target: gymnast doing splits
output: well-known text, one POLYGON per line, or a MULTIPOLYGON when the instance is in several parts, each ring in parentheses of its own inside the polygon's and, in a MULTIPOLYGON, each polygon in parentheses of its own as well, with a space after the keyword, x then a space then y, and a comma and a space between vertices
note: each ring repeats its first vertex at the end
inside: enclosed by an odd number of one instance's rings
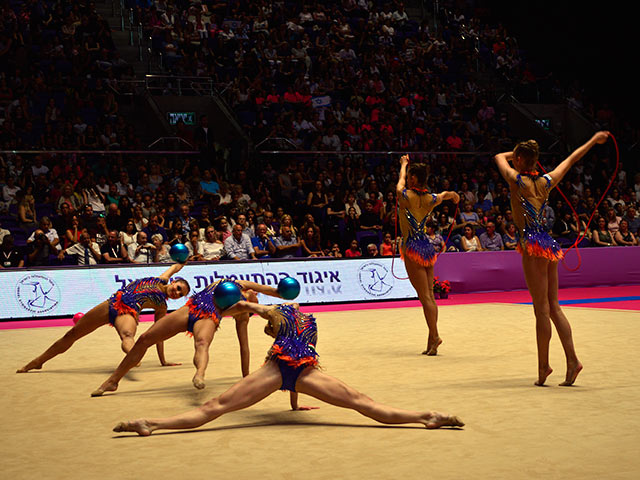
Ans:
POLYGON ((385 424, 400 424, 415 423, 433 429, 445 426, 461 427, 465 424, 457 417, 431 411, 410 411, 380 404, 337 379, 318 370, 317 327, 314 316, 300 312, 298 304, 284 304, 276 306, 266 306, 242 300, 222 314, 233 315, 241 313, 254 313, 266 319, 265 333, 275 338, 263 366, 238 382, 219 396, 190 411, 169 418, 147 418, 118 423, 113 430, 117 432, 135 432, 142 436, 147 436, 158 429, 192 429, 214 420, 224 414, 246 408, 262 400, 277 390, 287 390, 296 395, 300 392, 337 406, 355 410, 363 415, 385 424))
MULTIPOLYGON (((258 301, 256 292, 282 299, 276 288, 244 280, 219 280, 210 284, 202 290, 193 294, 184 306, 170 313, 158 321, 142 334, 111 376, 97 389, 90 395, 95 397, 117 390, 119 382, 125 374, 139 363, 148 349, 153 345, 170 338, 181 332, 187 332, 193 335, 195 351, 193 361, 196 371, 191 382, 198 389, 205 389, 205 374, 209 361, 209 349, 222 317, 221 309, 214 303, 214 295, 219 287, 224 288, 230 283, 237 287, 245 300, 258 301)), ((247 330, 250 314, 246 312, 234 312, 232 316, 236 321, 236 331, 240 346, 242 376, 246 377, 249 373, 250 355, 247 330)))
POLYGON ((522 264, 527 286, 532 298, 536 323, 536 328, 538 363, 538 377, 534 385, 542 386, 552 371, 549 362, 549 347, 551 336, 551 321, 557 330, 566 358, 566 374, 561 386, 572 386, 583 367, 576 354, 570 323, 559 305, 558 290, 558 263, 564 256, 562 249, 543 226, 543 211, 548 199, 550 191, 557 186, 572 166, 578 161, 596 144, 604 144, 609 137, 609 132, 601 131, 593 135, 591 139, 575 150, 556 167, 547 174, 541 175, 535 170, 539 155, 539 147, 535 139, 518 143, 512 152, 499 153, 495 157, 495 161, 501 174, 508 183, 511 193, 511 204, 514 220, 518 230, 517 249, 522 254, 522 264))
POLYGON ((422 353, 430 356, 437 355, 438 346, 442 343, 438 330, 438 310, 433 291, 434 267, 437 257, 435 250, 428 237, 427 228, 431 213, 434 208, 446 200, 451 200, 455 203, 459 203, 459 195, 452 191, 444 191, 438 194, 428 192, 427 183, 429 172, 428 164, 420 163, 409 164, 409 156, 404 154, 401 158, 401 165, 399 179, 396 188, 399 201, 399 208, 398 217, 403 238, 400 251, 410 281, 418 296, 429 331, 426 350, 422 353))
MULTIPOLYGON (((43 353, 18 370, 17 373, 24 373, 34 369, 41 369, 44 363, 58 355, 67 351, 76 341, 92 332, 102 325, 109 324, 114 327, 121 340, 121 347, 124 353, 128 353, 134 344, 134 339, 139 319, 139 315, 142 310, 149 308, 154 310, 154 318, 156 322, 167 314, 167 299, 178 299, 188 294, 190 287, 187 281, 181 278, 171 281, 171 277, 182 269, 184 264, 176 263, 158 277, 147 277, 136 280, 128 284, 113 294, 109 299, 102 302, 80 317, 78 321, 59 339, 55 342, 43 353)), ((163 366, 176 365, 165 360, 163 343, 159 342, 156 347, 160 361, 163 366)))

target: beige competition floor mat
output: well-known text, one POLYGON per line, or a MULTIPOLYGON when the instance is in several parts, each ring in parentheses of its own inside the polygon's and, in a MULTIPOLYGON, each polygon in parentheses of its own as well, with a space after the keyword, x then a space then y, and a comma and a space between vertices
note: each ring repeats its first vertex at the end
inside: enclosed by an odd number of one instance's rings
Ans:
MULTIPOLYGON (((126 376, 115 394, 91 399, 89 393, 102 382, 122 358, 115 330, 105 326, 75 344, 69 351, 46 364, 42 370, 16 375, 15 370, 40 353, 67 328, 41 328, 0 331, 2 450, 0 465, 3 479, 166 479, 170 478, 303 479, 640 479, 640 381, 639 376, 640 312, 584 308, 565 308, 572 325, 577 351, 584 367, 574 387, 557 387, 564 378, 564 359, 557 336, 552 338, 551 359, 554 370, 545 387, 535 387, 536 359, 532 307, 524 305, 481 304, 440 307, 440 332, 444 342, 437 357, 420 356, 426 341, 426 327, 419 308, 369 310, 318 314, 320 361, 325 370, 379 401, 399 407, 438 410, 458 415, 467 425, 462 429, 427 430, 418 426, 384 426, 357 414, 302 395, 300 403, 322 407, 311 411, 289 411, 288 394, 279 391, 253 407, 224 416, 194 431, 156 432, 149 438, 111 432, 118 421, 148 416, 165 416, 188 410, 225 390, 240 378, 239 356, 233 323, 225 318, 213 344, 206 389, 200 392, 191 386, 193 342, 182 334, 166 342, 167 360, 182 362, 182 366, 160 367, 154 349, 149 351, 140 366, 126 376)), ((264 322, 255 317, 249 325, 253 370, 261 365, 271 339, 262 333, 264 322)), ((138 333, 150 325, 143 322, 138 333)))

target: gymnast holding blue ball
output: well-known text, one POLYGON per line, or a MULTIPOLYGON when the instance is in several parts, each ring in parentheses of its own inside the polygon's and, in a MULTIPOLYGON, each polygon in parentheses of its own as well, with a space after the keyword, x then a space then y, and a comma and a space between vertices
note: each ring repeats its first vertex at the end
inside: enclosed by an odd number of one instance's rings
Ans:
MULTIPOLYGON (((241 300, 246 300, 257 304, 257 293, 287 300, 293 300, 300 293, 300 284, 294 277, 286 277, 281 280, 276 288, 248 281, 224 279, 212 283, 202 290, 191 295, 185 305, 170 313, 156 322, 138 338, 133 347, 110 377, 97 389, 91 395, 100 397, 104 392, 115 391, 121 378, 141 361, 148 348, 181 332, 188 332, 194 336, 194 364, 197 370, 191 382, 197 388, 202 390, 205 386, 204 378, 209 359, 209 348, 222 316, 222 312, 241 300)), ((234 316, 241 354, 242 375, 246 377, 249 373, 249 351, 247 327, 250 313, 240 313, 234 316)))

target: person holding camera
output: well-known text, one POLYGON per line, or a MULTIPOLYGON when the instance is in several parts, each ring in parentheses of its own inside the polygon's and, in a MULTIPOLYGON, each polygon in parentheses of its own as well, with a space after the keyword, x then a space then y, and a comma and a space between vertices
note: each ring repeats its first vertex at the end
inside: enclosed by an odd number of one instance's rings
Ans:
POLYGON ((152 244, 148 242, 148 237, 146 233, 141 231, 136 234, 136 242, 131 243, 128 247, 128 255, 132 263, 140 263, 147 264, 153 262, 155 256, 154 251, 156 247, 152 244))
POLYGON ((49 239, 41 229, 36 229, 34 232, 34 241, 27 243, 27 260, 26 264, 28 267, 39 266, 45 266, 50 265, 49 256, 56 253, 55 247, 51 244, 49 239))
POLYGON ((102 257, 99 246, 96 242, 92 241, 88 231, 83 231, 80 236, 79 242, 72 245, 66 249, 61 250, 58 256, 59 260, 63 260, 65 256, 75 256, 78 265, 95 265, 100 261, 102 257))

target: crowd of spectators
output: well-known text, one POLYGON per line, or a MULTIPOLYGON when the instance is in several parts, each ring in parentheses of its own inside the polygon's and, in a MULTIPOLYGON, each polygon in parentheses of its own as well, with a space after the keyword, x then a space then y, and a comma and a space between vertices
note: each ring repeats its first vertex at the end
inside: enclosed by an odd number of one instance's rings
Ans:
POLYGON ((130 150, 140 148, 139 139, 131 122, 122 115, 117 85, 120 80, 133 79, 133 69, 121 57, 114 43, 108 21, 97 12, 93 1, 23 1, 3 0, 0 4, 0 133, 0 146, 5 150, 130 150))
MULTIPOLYGON (((169 247, 178 242, 188 245, 191 261, 275 258, 384 256, 393 254, 398 236, 395 191, 399 166, 396 156, 375 153, 385 151, 444 152, 412 157, 431 163, 430 190, 457 190, 462 198, 459 209, 447 202, 435 211, 428 230, 437 252, 515 249, 515 234, 508 191, 487 153, 513 148, 506 119, 493 109, 491 96, 468 74, 476 57, 467 38, 478 38, 482 60, 521 82, 532 78, 504 28, 490 28, 460 14, 452 15, 438 32, 407 17, 402 2, 354 1, 297 2, 239 1, 190 3, 178 0, 132 3, 173 74, 210 76, 228 85, 229 102, 256 143, 267 137, 285 137, 301 149, 336 152, 316 155, 260 155, 250 163, 238 162, 222 171, 205 156, 115 155, 42 153, 38 155, 3 154, 0 158, 0 238, 4 267, 74 264, 170 262, 169 247)), ((4 28, 0 46, 4 116, 0 139, 5 151, 24 148, 52 149, 56 137, 66 149, 92 150, 97 143, 85 139, 106 135, 117 143, 99 145, 106 150, 117 144, 122 151, 136 144, 135 132, 119 115, 108 84, 130 74, 114 49, 107 23, 96 14, 91 3, 3 2, 4 28)), ((606 199, 595 209, 615 166, 611 150, 600 148, 584 159, 560 185, 579 215, 577 219, 555 190, 544 212, 546 228, 566 247, 584 235, 580 246, 638 245, 640 174, 620 168, 606 199)), ((610 127, 616 116, 596 115, 600 128, 610 127)), ((558 162, 556 156, 544 156, 545 168, 558 162)))

